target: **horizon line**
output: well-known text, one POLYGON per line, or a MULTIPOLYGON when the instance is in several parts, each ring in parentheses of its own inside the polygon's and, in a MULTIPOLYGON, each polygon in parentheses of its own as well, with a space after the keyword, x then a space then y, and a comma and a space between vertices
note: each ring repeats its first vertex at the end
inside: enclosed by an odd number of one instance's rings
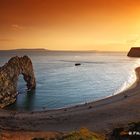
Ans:
POLYGON ((3 49, 1 50, 0 48, 0 51, 14 51, 18 50, 16 51, 20 50, 24 50, 22 51, 27 50, 27 51, 30 50, 40 50, 51 51, 64 52, 128 52, 126 51, 118 51, 106 50, 108 51, 104 50, 52 50, 44 48, 18 48, 16 49, 3 49))

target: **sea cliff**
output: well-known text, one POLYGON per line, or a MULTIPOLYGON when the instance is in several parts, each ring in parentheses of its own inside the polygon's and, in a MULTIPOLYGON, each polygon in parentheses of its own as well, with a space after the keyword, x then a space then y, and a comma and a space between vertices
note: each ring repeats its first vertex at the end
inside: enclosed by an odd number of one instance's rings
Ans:
POLYGON ((140 57, 140 47, 132 47, 128 53, 127 56, 132 57, 140 57))

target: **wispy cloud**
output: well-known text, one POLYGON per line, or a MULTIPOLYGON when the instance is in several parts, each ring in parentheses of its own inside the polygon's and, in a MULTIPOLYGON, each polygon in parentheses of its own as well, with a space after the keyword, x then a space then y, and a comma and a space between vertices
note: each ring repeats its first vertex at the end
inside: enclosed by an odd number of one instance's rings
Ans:
POLYGON ((24 27, 20 25, 16 24, 12 24, 11 27, 12 29, 16 31, 23 30, 24 27))
POLYGON ((139 34, 132 34, 130 35, 129 35, 128 39, 126 41, 127 44, 134 45, 138 42, 139 42, 139 34))
POLYGON ((9 42, 13 41, 13 39, 1 38, 0 37, 0 42, 9 42))

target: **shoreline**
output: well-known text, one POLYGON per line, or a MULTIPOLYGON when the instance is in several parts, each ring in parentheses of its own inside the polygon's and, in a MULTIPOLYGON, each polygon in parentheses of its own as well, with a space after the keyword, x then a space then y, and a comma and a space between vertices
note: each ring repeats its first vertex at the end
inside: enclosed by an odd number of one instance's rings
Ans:
POLYGON ((0 109, 0 130, 21 131, 54 131, 65 132, 77 130, 83 127, 85 127, 95 132, 104 133, 104 134, 109 132, 114 128, 119 126, 123 126, 129 123, 130 122, 139 121, 140 119, 140 110, 139 112, 140 104, 140 67, 135 68, 136 77, 136 81, 129 87, 123 91, 117 94, 100 100, 87 103, 73 106, 65 108, 62 108, 54 110, 35 111, 29 112, 26 111, 22 112, 0 109))
POLYGON ((28 110, 30 111, 26 110, 28 111, 24 110, 21 111, 19 110, 20 111, 8 109, 2 108, 7 111, 18 112, 27 113, 32 112, 36 113, 34 112, 50 111, 54 111, 63 109, 72 108, 76 106, 80 106, 86 104, 88 104, 100 101, 101 100, 107 99, 113 96, 115 96, 122 93, 123 92, 124 92, 134 87, 134 85, 135 87, 138 80, 139 82, 140 76, 140 75, 137 75, 137 70, 136 69, 140 67, 137 67, 134 69, 135 79, 130 85, 126 86, 126 88, 123 88, 125 89, 118 91, 120 92, 115 92, 109 95, 99 99, 92 101, 87 102, 83 102, 75 104, 69 105, 63 107, 57 108, 51 108, 53 109, 49 108, 51 109, 47 108, 38 110, 28 110))
MULTIPOLYGON (((7 111, 11 111, 16 112, 14 111, 19 112, 27 112, 25 113, 32 112, 36 112, 49 111, 58 110, 70 108, 77 106, 78 106, 91 103, 100 101, 101 100, 106 99, 121 93, 127 90, 128 90, 128 89, 133 87, 133 84, 134 86, 137 80, 137 76, 138 77, 136 73, 136 68, 137 68, 139 67, 135 67, 133 71, 135 76, 135 80, 134 78, 133 82, 129 83, 131 84, 124 87, 126 88, 122 89, 121 87, 118 89, 119 90, 109 95, 102 98, 100 98, 96 100, 84 102, 82 102, 74 104, 67 105, 63 107, 54 108, 50 108, 50 109, 46 107, 44 109, 42 106, 42 109, 32 110, 17 110, 11 109, 4 107, 6 108, 1 108, 7 111)), ((18 93, 17 94, 18 96, 18 93)))

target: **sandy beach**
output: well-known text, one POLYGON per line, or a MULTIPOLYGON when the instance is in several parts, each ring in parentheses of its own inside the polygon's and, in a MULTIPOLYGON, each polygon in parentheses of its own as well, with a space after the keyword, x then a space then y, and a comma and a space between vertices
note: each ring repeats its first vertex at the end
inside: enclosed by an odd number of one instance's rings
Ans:
POLYGON ((136 122, 140 120, 140 67, 135 69, 137 70, 136 71, 137 79, 133 85, 129 88, 122 92, 118 94, 98 101, 70 107, 56 110, 49 110, 34 112, 24 112, 10 111, 2 109, 0 111, 0 128, 1 130, 20 131, 47 131, 52 132, 50 131, 61 132, 66 132, 81 129, 79 128, 85 127, 95 132, 102 133, 104 134, 109 132, 114 128, 121 126, 121 127, 131 122, 136 122))

